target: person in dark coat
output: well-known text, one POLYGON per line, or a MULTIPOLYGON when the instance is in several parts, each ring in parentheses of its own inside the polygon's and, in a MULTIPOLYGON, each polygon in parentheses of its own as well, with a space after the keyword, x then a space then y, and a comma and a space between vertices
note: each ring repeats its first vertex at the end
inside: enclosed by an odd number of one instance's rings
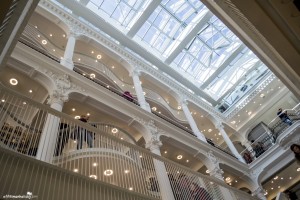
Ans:
POLYGON ((289 126, 292 125, 292 121, 287 114, 287 111, 283 112, 282 113, 282 108, 279 108, 278 113, 277 111, 277 115, 281 120, 281 121, 289 125, 289 126))
MULTIPOLYGON (((88 131, 84 128, 82 127, 77 127, 77 150, 82 149, 83 141, 84 140, 87 144, 89 148, 92 148, 93 146, 93 138, 92 133, 88 131)), ((82 115, 79 120, 83 122, 87 123, 89 119, 89 116, 82 115)))

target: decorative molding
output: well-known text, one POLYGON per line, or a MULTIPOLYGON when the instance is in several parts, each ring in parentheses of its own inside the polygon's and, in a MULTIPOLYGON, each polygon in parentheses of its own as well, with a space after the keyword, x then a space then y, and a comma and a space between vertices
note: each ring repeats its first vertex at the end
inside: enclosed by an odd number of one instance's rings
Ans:
POLYGON ((57 103, 61 105, 63 105, 63 103, 68 101, 69 99, 69 98, 68 94, 65 94, 63 93, 59 90, 53 90, 48 99, 47 100, 47 104, 51 105, 55 103, 57 103))
POLYGON ((59 93, 64 94, 68 94, 75 91, 80 93, 85 92, 85 89, 84 89, 77 85, 71 82, 69 75, 65 74, 63 75, 59 75, 49 70, 42 68, 38 70, 41 72, 51 79, 55 85, 54 91, 55 90, 57 90, 59 93))
POLYGON ((277 77, 272 73, 269 77, 264 80, 259 86, 242 101, 230 112, 229 113, 225 113, 227 114, 225 118, 228 120, 229 120, 248 104, 253 99, 267 86, 277 77))

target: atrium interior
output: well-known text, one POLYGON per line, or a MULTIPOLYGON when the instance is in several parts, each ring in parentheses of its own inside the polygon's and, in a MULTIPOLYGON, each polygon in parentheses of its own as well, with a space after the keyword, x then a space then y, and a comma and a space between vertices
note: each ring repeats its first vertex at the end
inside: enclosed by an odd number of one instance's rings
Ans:
POLYGON ((11 0, 2 8, 0 36, 1 49, 0 62, 0 134, 1 166, 4 170, 0 173, 5 185, 0 191, 0 196, 19 194, 36 195, 43 199, 160 199, 164 200, 181 199, 286 199, 281 194, 288 191, 300 198, 300 168, 290 148, 291 144, 300 144, 300 103, 300 71, 298 65, 300 61, 300 13, 298 0, 257 0, 245 3, 238 0, 42 0, 16 1, 11 0), (13 174, 20 174, 19 179, 13 174), (23 179, 29 181, 27 186, 23 179), (278 113, 280 107, 283 111, 278 113))

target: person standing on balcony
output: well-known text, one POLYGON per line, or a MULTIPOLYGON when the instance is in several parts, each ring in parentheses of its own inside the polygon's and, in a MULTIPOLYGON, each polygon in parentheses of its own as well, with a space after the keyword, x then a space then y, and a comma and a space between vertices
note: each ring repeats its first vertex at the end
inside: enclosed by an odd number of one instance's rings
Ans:
POLYGON ((292 121, 289 117, 287 113, 287 111, 283 112, 282 113, 282 108, 279 108, 277 114, 277 115, 281 120, 283 122, 289 125, 290 126, 292 125, 292 121))
MULTIPOLYGON (((82 147, 83 139, 87 144, 89 148, 92 148, 93 146, 93 138, 92 133, 86 130, 85 128, 81 127, 77 127, 77 150, 82 149, 82 147)), ((89 119, 89 116, 81 115, 82 116, 78 119, 81 121, 85 123, 87 123, 89 119)))
POLYGON ((131 95, 129 91, 125 91, 122 96, 123 97, 129 101, 133 102, 133 100, 134 100, 132 95, 131 95))
POLYGON ((290 148, 294 153, 295 155, 295 157, 298 163, 300 164, 300 145, 296 144, 292 144, 290 148))

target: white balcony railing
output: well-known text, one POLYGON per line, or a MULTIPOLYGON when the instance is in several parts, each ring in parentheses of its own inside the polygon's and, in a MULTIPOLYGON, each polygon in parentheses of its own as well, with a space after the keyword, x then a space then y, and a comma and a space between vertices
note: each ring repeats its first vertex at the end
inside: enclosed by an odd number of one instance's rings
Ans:
MULTIPOLYGON (((65 114, 54 110, 45 105, 36 102, 4 87, 0 85, 0 141, 1 147, 22 155, 33 157, 56 166, 60 168, 77 174, 81 176, 89 177, 100 183, 104 183, 109 186, 132 191, 150 199, 164 199, 165 186, 169 185, 170 191, 175 199, 193 199, 199 190, 208 197, 212 199, 228 199, 224 193, 225 190, 232 198, 255 199, 249 195, 228 186, 220 180, 200 174, 164 158, 151 153, 145 149, 123 140, 105 131, 86 123, 76 120, 65 114)), ((1 188, 10 188, 14 179, 9 181, 1 182, 1 188)), ((22 167, 18 166, 21 170, 13 172, 23 174, 22 167)), ((9 168, 5 167, 6 173, 10 173, 9 168)))

